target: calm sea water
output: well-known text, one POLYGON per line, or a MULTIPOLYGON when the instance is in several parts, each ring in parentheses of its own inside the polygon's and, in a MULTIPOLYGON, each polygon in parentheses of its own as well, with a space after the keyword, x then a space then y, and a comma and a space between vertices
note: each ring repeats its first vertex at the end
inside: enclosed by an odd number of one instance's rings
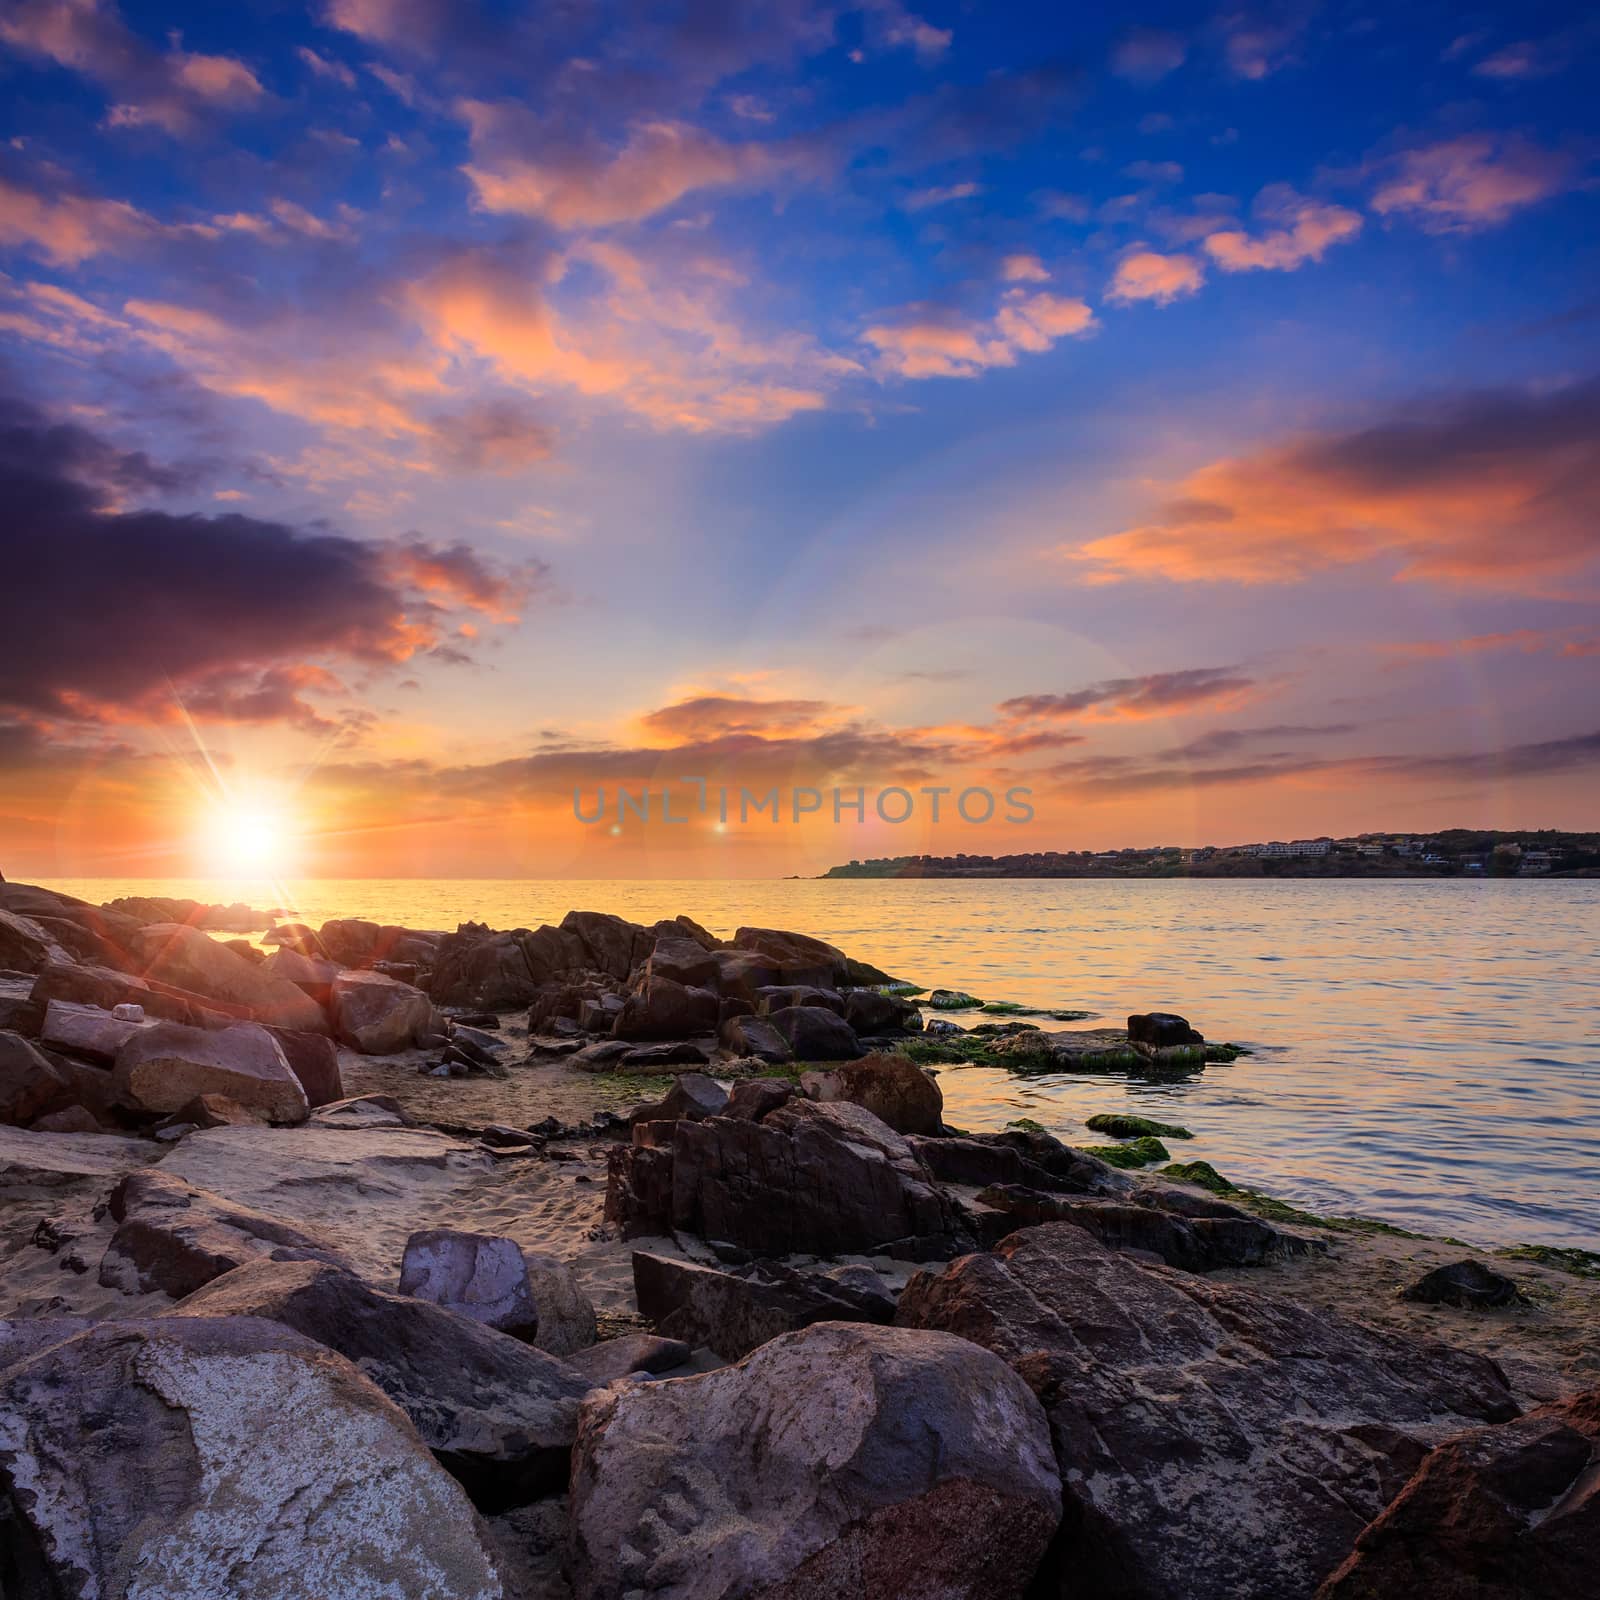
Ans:
POLYGON ((336 915, 447 929, 468 918, 500 927, 534 926, 576 907, 609 910, 643 922, 685 911, 719 934, 745 923, 805 930, 922 985, 963 987, 983 998, 1092 1010, 1118 1021, 1131 1010, 1177 1009, 1211 1038, 1246 1044, 1254 1053, 1178 1084, 1064 1075, 1021 1079, 995 1069, 945 1069, 941 1079, 951 1122, 982 1131, 1026 1114, 1073 1142, 1095 1142, 1081 1124, 1094 1111, 1131 1109, 1183 1124, 1197 1137, 1173 1150, 1312 1209, 1357 1212, 1482 1243, 1533 1242, 1600 1247, 1600 882, 1054 882, 330 880, 293 885, 103 881, 52 884, 96 902, 120 893, 161 893, 289 907, 313 924, 336 915))

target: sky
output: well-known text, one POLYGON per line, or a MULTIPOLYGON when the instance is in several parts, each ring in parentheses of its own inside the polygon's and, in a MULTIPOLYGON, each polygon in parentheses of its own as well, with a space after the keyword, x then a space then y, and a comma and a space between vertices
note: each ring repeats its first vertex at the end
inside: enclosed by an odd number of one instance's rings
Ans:
POLYGON ((0 25, 0 862, 7 877, 182 876, 254 865, 301 876, 773 876, 876 855, 1209 844, 1386 829, 1600 827, 1600 24, 1580 5, 838 3, 508 4, 495 0, 242 0, 230 6, 5 0, 0 25), (1027 820, 963 821, 956 797, 1026 789, 1027 820), (738 793, 778 787, 779 815, 739 816, 738 793), (656 800, 618 816, 618 787, 656 800))

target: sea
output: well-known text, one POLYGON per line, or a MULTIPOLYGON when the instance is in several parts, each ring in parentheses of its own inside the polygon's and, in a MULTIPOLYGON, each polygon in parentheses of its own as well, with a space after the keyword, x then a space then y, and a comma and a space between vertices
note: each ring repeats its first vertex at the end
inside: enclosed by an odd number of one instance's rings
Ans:
POLYGON ((1210 1039, 1242 1044, 1250 1053, 1173 1083, 1117 1074, 1018 1076, 990 1067, 941 1068, 948 1122, 978 1132, 1027 1116, 1074 1144, 1100 1142, 1082 1124, 1094 1112, 1129 1110, 1188 1127, 1192 1141, 1168 1141, 1175 1158, 1206 1160, 1228 1177, 1318 1212, 1363 1215, 1485 1246, 1523 1242, 1600 1249, 1600 881, 803 880, 645 881, 360 879, 295 882, 57 880, 48 885, 99 903, 122 894, 165 894, 275 908, 315 925, 338 915, 444 930, 470 919, 503 928, 557 922, 570 908, 599 909, 646 922, 684 912, 722 936, 742 925, 789 928, 822 937, 908 981, 1036 1007, 1084 1009, 1119 1024, 1131 1011, 1179 1011, 1210 1039))

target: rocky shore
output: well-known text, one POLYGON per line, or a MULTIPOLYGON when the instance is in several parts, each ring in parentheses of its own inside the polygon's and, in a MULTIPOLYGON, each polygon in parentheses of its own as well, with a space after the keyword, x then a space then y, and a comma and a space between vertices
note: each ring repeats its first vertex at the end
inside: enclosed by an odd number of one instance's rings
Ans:
POLYGON ((1100 1115, 1077 1148, 1030 1124, 976 1137, 948 1125, 936 1068, 960 1060, 1016 1071, 1194 1073, 1229 1052, 1168 1013, 1134 1013, 1123 1028, 1075 1028, 921 990, 806 934, 748 927, 720 939, 685 916, 646 927, 592 911, 534 930, 414 930, 346 919, 312 927, 168 900, 89 904, 0 879, 0 1598, 253 1597, 778 1600, 894 1596, 983 1600, 1358 1600, 1401 1593, 1486 1600, 1600 1594, 1600 1279, 1271 1204, 1189 1157, 1183 1128, 1100 1115), (261 945, 227 935, 274 921, 261 945))

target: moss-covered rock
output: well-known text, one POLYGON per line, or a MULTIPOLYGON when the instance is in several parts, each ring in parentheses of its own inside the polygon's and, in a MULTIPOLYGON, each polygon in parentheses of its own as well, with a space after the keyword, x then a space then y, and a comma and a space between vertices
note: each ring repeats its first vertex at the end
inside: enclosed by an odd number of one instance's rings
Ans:
POLYGON ((1576 1247, 1563 1247, 1529 1244, 1521 1244, 1498 1249, 1494 1253, 1501 1258, 1533 1262, 1581 1278, 1600 1278, 1600 1253, 1576 1247))
POLYGON ((1013 1120, 1006 1125, 1007 1131, 1014 1130, 1032 1133, 1048 1133, 1049 1130, 1037 1121, 1031 1118, 1024 1117, 1013 1120))
POLYGON ((1132 1113, 1100 1113, 1086 1119, 1085 1126, 1092 1131, 1118 1138, 1152 1137, 1188 1140, 1194 1137, 1190 1131, 1178 1125, 1164 1123, 1132 1113))
POLYGON ((1232 1194, 1240 1192, 1235 1185, 1221 1174, 1209 1163, 1202 1160, 1194 1160, 1189 1162, 1173 1163, 1163 1169, 1162 1176, 1196 1184, 1216 1194, 1232 1194))
POLYGON ((934 989, 922 1003, 935 1010, 964 1010, 980 1008, 983 1004, 981 1000, 963 991, 943 989, 934 989))
POLYGON ((1112 1166, 1127 1169, 1134 1169, 1170 1159, 1170 1153, 1158 1138, 1141 1137, 1122 1144, 1093 1147, 1080 1147, 1086 1153, 1096 1157, 1112 1166))

